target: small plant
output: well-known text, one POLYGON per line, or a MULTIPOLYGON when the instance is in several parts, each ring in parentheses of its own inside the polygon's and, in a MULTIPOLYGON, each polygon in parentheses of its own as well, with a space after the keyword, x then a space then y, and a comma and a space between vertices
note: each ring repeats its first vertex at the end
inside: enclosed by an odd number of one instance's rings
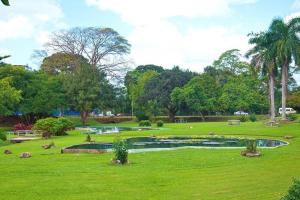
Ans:
POLYGON ((289 189, 288 192, 289 193, 282 198, 280 199, 283 200, 299 200, 300 198, 300 180, 294 179, 293 184, 289 189))
POLYGON ((164 123, 162 120, 158 120, 157 123, 156 121, 157 127, 163 127, 164 123))
POLYGON ((248 121, 248 117, 245 115, 241 115, 239 118, 239 119, 241 122, 245 122, 248 121))
POLYGON ((6 136, 5 132, 0 132, 0 140, 5 141, 7 140, 7 136, 6 136))
POLYGON ((257 145, 256 140, 248 140, 247 143, 246 149, 247 147, 247 152, 254 153, 258 152, 257 151, 257 145))
POLYGON ((127 143, 125 141, 118 138, 118 139, 115 140, 113 144, 113 149, 115 156, 114 160, 116 163, 125 164, 128 162, 128 150, 127 143))
POLYGON ((87 134, 86 138, 86 142, 91 142, 92 140, 90 134, 87 134))
POLYGON ((139 122, 139 126, 144 127, 151 126, 151 122, 148 120, 143 120, 139 122))
POLYGON ((257 120, 255 113, 252 113, 251 115, 250 113, 249 120, 252 122, 258 121, 257 120))
POLYGON ((290 114, 287 116, 289 121, 296 121, 298 118, 299 117, 295 114, 290 114))

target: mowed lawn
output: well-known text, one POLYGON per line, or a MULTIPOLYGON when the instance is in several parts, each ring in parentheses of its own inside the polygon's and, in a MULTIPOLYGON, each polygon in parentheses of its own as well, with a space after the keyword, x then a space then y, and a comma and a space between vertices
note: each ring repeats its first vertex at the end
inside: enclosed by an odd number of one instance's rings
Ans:
MULTIPOLYGON (((278 200, 286 192, 292 181, 293 177, 300 178, 300 123, 287 124, 280 127, 267 127, 261 122, 251 122, 243 123, 239 126, 229 126, 224 122, 212 123, 166 124, 164 130, 125 132, 119 134, 123 137, 153 135, 165 136, 170 135, 207 135, 212 132, 219 135, 242 137, 269 138, 281 139, 285 135, 290 135, 295 137, 288 141, 290 145, 274 149, 262 149, 263 154, 262 158, 247 158, 240 156, 240 149, 184 149, 178 150, 129 154, 130 165, 118 166, 110 164, 113 153, 97 154, 60 154, 61 148, 75 144, 84 143, 85 135, 73 130, 68 136, 54 137, 49 140, 40 140, 11 145, 0 144, 0 184, 0 199, 7 200, 13 199, 32 200, 36 199, 51 200, 79 200, 126 199, 130 200, 137 199, 167 199, 227 200, 278 200), (41 145, 49 143, 53 140, 57 148, 49 150, 42 149, 41 145), (32 152, 32 157, 28 159, 22 159, 17 156, 22 152, 32 152), (14 154, 10 155, 2 154, 5 149, 11 150, 14 154)), ((116 135, 98 135, 91 138, 97 141, 113 141, 116 135)))

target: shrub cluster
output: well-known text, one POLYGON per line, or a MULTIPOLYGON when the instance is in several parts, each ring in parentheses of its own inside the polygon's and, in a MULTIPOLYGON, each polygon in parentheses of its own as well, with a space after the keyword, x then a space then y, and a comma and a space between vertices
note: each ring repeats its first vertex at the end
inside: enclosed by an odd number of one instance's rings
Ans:
POLYGON ((113 149, 115 156, 115 160, 120 162, 122 164, 126 164, 128 161, 128 148, 127 144, 124 140, 118 139, 116 139, 113 144, 113 149))
POLYGON ((147 127, 152 125, 150 121, 148 120, 143 120, 139 122, 139 126, 143 127, 147 127))
POLYGON ((252 123, 253 122, 257 121, 257 117, 256 117, 255 113, 251 113, 253 114, 250 114, 249 119, 252 123))
POLYGON ((34 126, 34 129, 37 130, 42 131, 43 134, 44 135, 42 136, 47 138, 53 135, 58 136, 65 135, 67 130, 70 130, 74 128, 74 123, 69 120, 65 118, 61 117, 62 118, 58 118, 48 117, 50 118, 41 119, 36 122, 34 126))
POLYGON ((256 140, 247 140, 246 147, 246 151, 250 153, 256 153, 257 151, 257 144, 256 140))
POLYGON ((240 117, 239 115, 239 119, 241 122, 245 122, 248 121, 248 117, 245 115, 241 115, 240 117))
POLYGON ((164 123, 162 120, 158 120, 157 123, 156 121, 157 127, 163 127, 164 123))
POLYGON ((296 121, 298 118, 299 117, 295 114, 290 114, 287 116, 289 121, 296 121))
POLYGON ((27 130, 31 130, 33 126, 31 125, 26 125, 23 123, 16 123, 18 124, 14 125, 14 131, 27 130))
POLYGON ((4 141, 8 140, 7 139, 5 132, 0 132, 0 140, 4 141))
POLYGON ((293 182, 293 185, 289 188, 288 192, 289 193, 280 200, 296 200, 300 199, 300 180, 295 179, 293 182))

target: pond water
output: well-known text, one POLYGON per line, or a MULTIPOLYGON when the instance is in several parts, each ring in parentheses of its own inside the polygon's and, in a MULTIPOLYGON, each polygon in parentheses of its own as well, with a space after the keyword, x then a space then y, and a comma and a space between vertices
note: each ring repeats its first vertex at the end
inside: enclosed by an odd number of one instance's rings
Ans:
POLYGON ((83 133, 90 134, 106 134, 119 133, 123 131, 140 131, 149 130, 153 130, 152 128, 148 127, 129 127, 111 126, 97 126, 99 127, 95 127, 77 128, 77 129, 81 130, 85 130, 87 131, 83 133))
MULTIPOLYGON (((204 138, 206 137, 170 137, 166 138, 158 137, 134 137, 126 139, 128 146, 129 152, 157 151, 160 150, 167 150, 179 148, 241 148, 246 147, 247 139, 228 138, 220 137, 204 138)), ((83 144, 71 146, 66 148, 67 149, 79 150, 80 149, 91 149, 107 151, 111 151, 112 147, 112 143, 92 143, 88 144, 83 144)), ((257 146, 263 148, 273 148, 289 144, 279 140, 257 139, 257 146)))

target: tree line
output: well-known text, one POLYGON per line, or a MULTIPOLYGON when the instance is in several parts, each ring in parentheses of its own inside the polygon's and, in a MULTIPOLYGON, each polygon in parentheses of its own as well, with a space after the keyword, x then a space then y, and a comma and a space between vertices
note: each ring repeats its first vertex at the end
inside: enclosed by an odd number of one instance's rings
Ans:
POLYGON ((298 34, 300 30, 300 18, 294 18, 288 22, 278 19, 273 20, 268 30, 263 32, 250 34, 249 42, 254 47, 247 52, 246 56, 250 62, 246 61, 238 49, 232 49, 225 52, 209 66, 205 67, 203 73, 198 73, 183 69, 178 66, 168 69, 155 65, 141 65, 132 70, 128 70, 131 62, 128 56, 130 52, 131 46, 126 39, 113 29, 92 27, 84 28, 75 28, 59 31, 52 34, 49 42, 45 45, 43 50, 35 51, 35 57, 42 57, 40 70, 33 70, 26 66, 17 66, 4 63, 6 56, 0 57, 0 116, 21 114, 25 121, 29 122, 47 115, 51 115, 54 111, 75 110, 80 112, 83 125, 85 125, 88 114, 95 109, 104 110, 111 110, 115 112, 134 115, 140 120, 162 115, 168 115, 170 121, 174 121, 176 115, 199 115, 203 117, 206 115, 229 114, 240 110, 260 114, 270 113, 271 120, 274 120, 277 108, 281 106, 283 110, 282 118, 286 119, 285 109, 287 104, 299 110, 299 89, 292 75, 298 69, 300 44, 298 34))

